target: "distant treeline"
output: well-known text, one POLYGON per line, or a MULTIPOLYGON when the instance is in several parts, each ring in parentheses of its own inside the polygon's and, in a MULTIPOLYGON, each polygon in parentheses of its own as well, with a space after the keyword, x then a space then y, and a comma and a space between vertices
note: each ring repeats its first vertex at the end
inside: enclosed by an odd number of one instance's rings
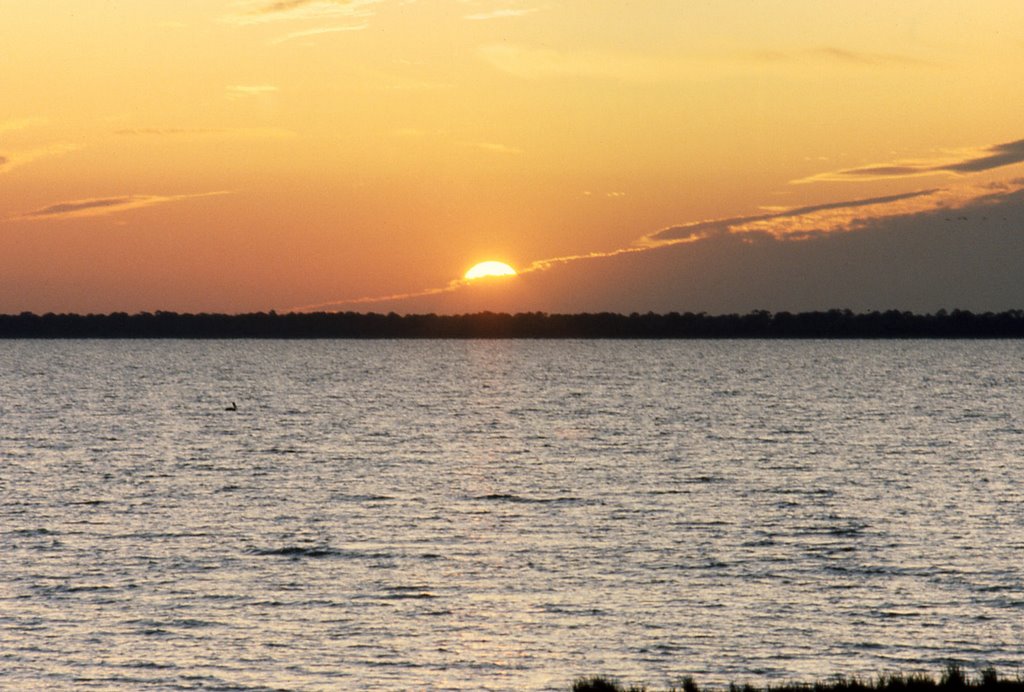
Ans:
POLYGON ((977 314, 960 310, 923 315, 897 311, 854 313, 846 309, 800 313, 756 311, 748 314, 709 315, 704 313, 633 314, 599 313, 569 314, 524 313, 514 314, 484 312, 461 315, 408 315, 348 312, 216 314, 181 314, 172 312, 91 314, 0 315, 0 338, 278 338, 301 339, 326 338, 377 339, 417 338, 454 339, 483 338, 580 339, 781 338, 1024 338, 1024 310, 977 314))

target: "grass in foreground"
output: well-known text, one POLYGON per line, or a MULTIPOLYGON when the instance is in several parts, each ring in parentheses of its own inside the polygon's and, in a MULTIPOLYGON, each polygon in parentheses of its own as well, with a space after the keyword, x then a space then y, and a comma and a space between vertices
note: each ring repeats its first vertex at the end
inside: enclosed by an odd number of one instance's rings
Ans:
MULTIPOLYGON (((881 675, 874 680, 855 678, 837 677, 826 682, 804 683, 787 683, 763 687, 729 684, 727 692, 1024 692, 1024 678, 1019 674, 1014 678, 1001 678, 993 667, 982 669, 977 677, 969 677, 958 664, 950 664, 938 679, 926 674, 893 675, 881 675)), ((648 692, 646 687, 634 686, 625 687, 613 679, 600 676, 576 679, 571 692, 648 692)), ((692 677, 683 677, 680 688, 670 688, 669 692, 702 692, 692 677)))

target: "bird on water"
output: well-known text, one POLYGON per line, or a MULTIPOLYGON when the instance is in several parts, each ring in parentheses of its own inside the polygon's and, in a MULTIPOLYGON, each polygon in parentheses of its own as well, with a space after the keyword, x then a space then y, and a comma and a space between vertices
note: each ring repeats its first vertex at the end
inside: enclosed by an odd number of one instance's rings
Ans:
POLYGON ((238 411, 236 403, 232 401, 230 406, 226 407, 224 411, 238 411))

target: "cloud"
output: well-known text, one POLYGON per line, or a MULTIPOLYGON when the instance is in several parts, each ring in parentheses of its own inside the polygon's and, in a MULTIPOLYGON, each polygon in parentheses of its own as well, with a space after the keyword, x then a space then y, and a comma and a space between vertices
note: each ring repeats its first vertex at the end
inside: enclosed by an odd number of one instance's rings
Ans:
POLYGON ((328 19, 343 17, 367 17, 373 14, 369 7, 378 3, 382 0, 280 0, 272 2, 250 0, 241 4, 246 8, 226 18, 231 23, 246 25, 292 20, 328 19))
POLYGON ((35 220, 61 218, 62 219, 100 216, 177 201, 228 194, 227 190, 210 192, 167 196, 155 195, 131 195, 60 202, 22 214, 16 218, 30 220, 35 220))
MULTIPOLYGON (((847 231, 862 227, 865 219, 890 216, 935 209, 941 204, 939 196, 944 190, 932 189, 887 196, 814 205, 762 214, 703 221, 673 226, 641 237, 635 245, 610 251, 585 253, 538 260, 521 270, 520 274, 546 270, 556 266, 574 262, 642 253, 670 246, 693 243, 721 236, 748 234, 793 241, 842 230, 847 231), (907 208, 900 205, 917 200, 917 204, 907 208)), ((625 193, 608 193, 608 197, 621 197, 625 193)))
POLYGON ((467 15, 464 18, 468 20, 483 21, 497 19, 514 18, 524 16, 538 11, 540 8, 529 8, 511 9, 507 8, 467 15))
POLYGON ((856 67, 918 67, 932 65, 927 61, 900 54, 859 51, 833 46, 820 47, 796 51, 762 51, 751 55, 755 61, 768 64, 829 63, 856 67))
POLYGON ((298 136, 295 131, 283 128, 269 127, 239 128, 165 128, 143 127, 141 128, 128 128, 117 130, 113 133, 120 136, 146 136, 159 137, 170 136, 193 137, 244 138, 289 138, 298 136))
POLYGON ((342 308, 350 308, 356 306, 399 302, 451 293, 468 283, 463 280, 454 280, 444 287, 427 289, 420 291, 382 296, 367 296, 351 299, 338 300, 306 305, 284 308, 281 312, 305 312, 329 310, 336 310, 342 308))
POLYGON ((1000 310, 1017 308, 1024 303, 1024 284, 1019 278, 1024 266, 1024 192, 978 198, 952 214, 940 208, 913 214, 867 218, 856 232, 822 234, 795 241, 764 233, 722 234, 688 243, 661 246, 644 253, 625 254, 571 263, 558 269, 524 277, 524 295, 535 302, 521 308, 554 311, 704 311, 720 314, 758 309, 799 311, 849 308, 854 310, 899 309, 929 312, 940 309, 1000 310))
POLYGON ((257 97, 275 93, 279 91, 278 86, 264 84, 262 85, 230 85, 226 87, 227 94, 233 98, 257 97))
POLYGON ((1024 139, 989 147, 984 155, 947 165, 942 169, 956 173, 968 173, 984 171, 990 169, 1018 163, 1024 161, 1024 139))
POLYGON ((849 230, 850 221, 870 215, 891 215, 935 207, 938 203, 937 194, 943 191, 936 188, 911 192, 877 197, 820 204, 762 214, 701 221, 670 227, 645 236, 640 241, 642 245, 651 246, 685 240, 705 238, 724 233, 764 232, 777 236, 792 236, 798 227, 803 233, 849 230), (924 202, 911 208, 897 207, 897 203, 905 202, 910 200, 924 202), (867 207, 874 207, 871 214, 865 213, 867 207))
MULTIPOLYGON (((775 68, 781 70, 799 69, 820 71, 824 65, 848 68, 867 68, 918 67, 931 64, 912 57, 896 54, 863 52, 834 47, 823 47, 791 52, 775 51, 742 54, 672 55, 651 55, 621 51, 572 51, 543 46, 509 43, 482 45, 479 50, 481 57, 495 68, 518 77, 535 79, 573 77, 647 83, 685 80, 690 81, 704 81, 717 75, 744 75, 755 69, 775 68)), ((470 15, 474 18, 491 18, 486 14, 470 15)))
POLYGON ((289 33, 269 41, 267 45, 278 45, 292 40, 328 34, 337 33, 359 31, 368 28, 369 24, 364 22, 356 25, 347 25, 327 27, 322 27, 289 33))
MULTIPOLYGON (((271 3, 259 9, 257 12, 261 14, 285 12, 304 6, 315 4, 316 0, 282 0, 280 1, 271 3)), ((347 2, 340 0, 336 4, 347 4, 347 2)))
POLYGON ((61 155, 81 149, 82 145, 66 143, 57 143, 33 149, 9 151, 0 157, 0 174, 8 173, 15 169, 40 159, 61 155))
POLYGON ((912 177, 943 174, 948 175, 966 175, 1024 162, 1024 139, 969 151, 956 160, 934 161, 901 161, 877 164, 813 175, 793 182, 800 183, 827 181, 833 182, 875 180, 912 177))
POLYGON ((108 209, 114 207, 129 208, 133 205, 143 205, 149 203, 152 198, 128 196, 113 198, 85 200, 59 203, 27 213, 23 216, 34 218, 56 216, 81 216, 91 211, 108 209))

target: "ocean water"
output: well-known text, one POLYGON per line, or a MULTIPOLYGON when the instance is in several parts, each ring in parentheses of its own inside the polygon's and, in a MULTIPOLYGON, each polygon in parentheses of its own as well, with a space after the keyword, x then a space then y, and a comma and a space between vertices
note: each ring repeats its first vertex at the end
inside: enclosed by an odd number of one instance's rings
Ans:
POLYGON ((1016 342, 520 341, 353 342, 349 341, 0 341, 0 689, 565 689, 580 675, 604 674, 661 688, 692 674, 699 683, 764 682, 893 671, 937 673, 948 660, 1014 673, 1024 660, 1024 345, 1016 342))

